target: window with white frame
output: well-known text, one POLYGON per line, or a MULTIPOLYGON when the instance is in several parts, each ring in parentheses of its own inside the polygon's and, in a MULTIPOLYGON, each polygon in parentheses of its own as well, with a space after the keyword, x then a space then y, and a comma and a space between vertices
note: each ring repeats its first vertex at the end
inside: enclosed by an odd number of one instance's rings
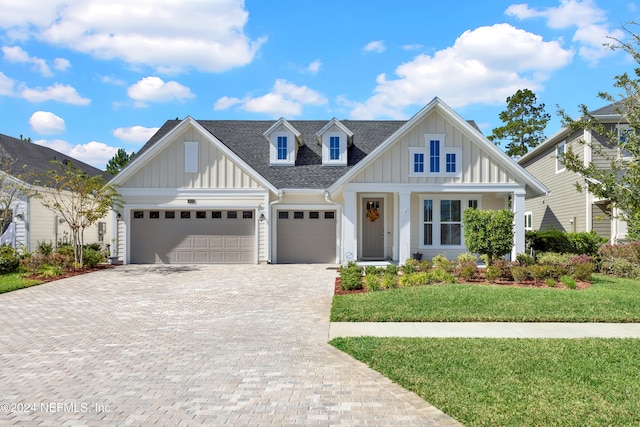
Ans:
POLYGON ((277 139, 277 160, 287 160, 288 156, 288 145, 287 136, 278 136, 277 139))
POLYGON ((563 164, 561 160, 561 156, 566 152, 566 141, 564 141, 556 145, 556 173, 560 173, 566 169, 564 164, 563 164))
POLYGON ((340 160, 340 150, 341 152, 340 143, 340 137, 338 136, 332 136, 330 137, 329 150, 329 159, 332 160, 340 160))
POLYGON ((442 198, 425 196, 421 198, 421 216, 422 226, 420 232, 420 248, 439 247, 459 247, 463 246, 462 219, 463 210, 469 207, 478 207, 478 199, 468 197, 460 198, 442 198))
POLYGON ((632 157, 630 152, 625 149, 631 141, 629 140, 635 137, 635 130, 630 125, 626 124, 619 124, 615 126, 618 137, 619 143, 619 156, 624 159, 632 157))
POLYGON ((525 230, 532 230, 532 212, 525 212, 524 217, 524 226, 525 230))
POLYGON ((420 173, 424 173, 424 161, 425 153, 419 152, 413 154, 413 172, 417 174, 420 173))
POLYGON ((427 134, 425 137, 425 142, 424 146, 409 148, 410 156, 409 175, 416 177, 422 176, 426 177, 435 176, 439 177, 456 176, 461 176, 461 148, 457 147, 448 147, 445 142, 446 134, 427 134))

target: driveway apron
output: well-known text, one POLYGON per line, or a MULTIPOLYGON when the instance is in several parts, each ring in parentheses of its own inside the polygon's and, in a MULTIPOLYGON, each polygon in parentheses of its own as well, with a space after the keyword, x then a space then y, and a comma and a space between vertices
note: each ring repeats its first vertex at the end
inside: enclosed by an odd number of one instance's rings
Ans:
POLYGON ((173 266, 121 266, 0 295, 0 425, 264 425, 293 426, 304 425, 457 426, 457 422, 423 400, 327 344, 330 306, 336 270, 324 265, 205 265, 173 266))

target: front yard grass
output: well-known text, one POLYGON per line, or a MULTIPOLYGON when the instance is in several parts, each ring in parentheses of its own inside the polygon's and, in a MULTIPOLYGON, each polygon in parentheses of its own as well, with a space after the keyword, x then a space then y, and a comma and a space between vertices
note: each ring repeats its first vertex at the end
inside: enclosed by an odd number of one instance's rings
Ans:
POLYGON ((530 339, 394 338, 359 337, 333 339, 330 344, 358 359, 468 426, 621 426, 640 425, 640 339, 530 339))
POLYGON ((593 286, 582 290, 563 290, 552 288, 521 288, 496 285, 450 284, 422 286, 376 292, 334 296, 331 312, 331 322, 469 322, 473 321, 530 322, 640 322, 640 281, 594 274, 593 286))
POLYGON ((8 292, 19 289, 24 288, 42 283, 42 281, 23 278, 21 274, 17 273, 10 273, 8 274, 0 275, 0 293, 8 292))

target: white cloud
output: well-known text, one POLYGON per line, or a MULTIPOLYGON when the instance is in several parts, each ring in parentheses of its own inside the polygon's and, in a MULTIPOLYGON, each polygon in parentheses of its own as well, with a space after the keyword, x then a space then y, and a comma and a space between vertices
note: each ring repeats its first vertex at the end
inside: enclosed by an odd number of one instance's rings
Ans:
POLYGON ((63 140, 35 140, 34 143, 39 145, 48 147, 62 153, 91 165, 99 169, 104 170, 107 162, 116 154, 118 148, 109 146, 101 142, 93 141, 83 144, 73 145, 63 140))
POLYGON ((402 49, 406 51, 417 50, 422 49, 424 46, 421 44, 408 44, 402 46, 402 49))
POLYGON ((45 111, 35 111, 29 119, 29 124, 34 131, 39 134, 58 134, 65 131, 65 123, 63 119, 53 113, 45 111))
POLYGON ((10 96, 14 95, 14 91, 15 81, 5 75, 4 73, 0 72, 0 96, 10 96))
POLYGON ((76 105, 87 105, 90 103, 90 99, 82 98, 72 86, 55 83, 55 84, 44 89, 40 88, 32 88, 24 87, 20 89, 19 96, 31 102, 42 102, 51 100, 76 105))
POLYGON ((214 109, 221 110, 229 108, 235 105, 240 105, 240 109, 246 111, 260 113, 264 113, 275 117, 282 116, 287 116, 291 117, 301 115, 304 105, 324 105, 329 101, 320 93, 311 89, 306 86, 298 86, 283 79, 278 79, 274 84, 272 91, 265 95, 258 97, 246 97, 242 99, 233 97, 223 97, 217 100, 214 105, 214 109))
POLYGON ((134 126, 132 127, 117 128, 113 131, 113 135, 117 138, 124 141, 132 143, 143 143, 147 141, 156 133, 159 128, 155 127, 153 128, 149 128, 141 126, 134 126))
POLYGON ((568 64, 573 56, 573 51, 563 49, 557 41, 545 42, 541 37, 503 23, 467 31, 458 38, 453 46, 437 52, 432 56, 421 54, 409 62, 399 65, 396 70, 397 79, 388 79, 385 74, 379 74, 375 94, 363 103, 359 103, 351 110, 351 117, 358 119, 368 119, 383 116, 399 119, 405 117, 404 108, 413 105, 424 105, 437 95, 454 108, 476 103, 499 104, 519 89, 540 90, 549 73, 568 64))
POLYGON ((109 76, 102 76, 100 80, 104 83, 111 84, 117 86, 123 86, 127 83, 123 80, 115 77, 109 76))
POLYGON ((64 71, 71 67, 71 65, 70 61, 64 58, 56 58, 55 57, 53 66, 56 70, 60 71, 64 71))
POLYGON ((223 97, 219 98, 214 104, 214 110, 224 110, 229 108, 235 105, 239 104, 243 102, 243 100, 239 98, 223 96, 223 97))
POLYGON ((3 46, 2 49, 5 59, 11 62, 24 63, 29 63, 33 65, 43 76, 48 77, 54 75, 44 59, 39 58, 31 56, 19 46, 3 46))
POLYGON ((370 52, 381 53, 385 51, 386 47, 383 40, 377 40, 377 41, 373 41, 364 46, 363 49, 366 52, 370 52))
POLYGON ((160 77, 150 76, 142 79, 128 88, 127 92, 129 97, 137 101, 137 106, 142 106, 146 105, 143 101, 164 102, 175 100, 181 101, 195 97, 188 87, 182 85, 174 81, 164 82, 160 77))
POLYGON ((310 73, 314 75, 318 73, 322 64, 320 60, 314 60, 308 65, 307 70, 310 73))
POLYGON ((592 64, 596 64, 603 57, 611 53, 611 50, 602 45, 612 41, 609 37, 620 39, 624 38, 624 31, 617 29, 611 29, 607 19, 606 12, 598 7, 593 0, 561 0, 559 6, 542 9, 535 9, 526 4, 517 4, 509 6, 505 12, 508 16, 513 16, 521 20, 535 18, 545 18, 549 27, 555 29, 563 29, 577 27, 572 40, 580 44, 578 54, 592 64))
POLYGON ((219 72, 250 63, 266 38, 250 39, 244 31, 249 15, 242 0, 195 0, 185 1, 163 0, 136 2, 128 0, 31 0, 27 2, 0 0, 0 26, 16 39, 36 38, 58 47, 68 48, 104 59, 119 59, 134 65, 146 65, 158 70, 178 72, 193 68, 207 72, 219 72))

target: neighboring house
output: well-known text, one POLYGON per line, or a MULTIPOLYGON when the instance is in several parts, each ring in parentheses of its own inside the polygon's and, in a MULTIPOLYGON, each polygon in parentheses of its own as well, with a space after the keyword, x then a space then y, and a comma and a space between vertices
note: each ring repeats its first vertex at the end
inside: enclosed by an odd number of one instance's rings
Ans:
MULTIPOLYGON (((524 199, 546 193, 545 187, 484 137, 475 125, 464 120, 441 100, 436 98, 408 121, 301 120, 247 121, 172 120, 165 123, 122 172, 110 182, 118 186, 124 202, 117 219, 119 254, 126 263, 342 263, 352 260, 391 260, 403 262, 418 250, 427 258, 443 253, 452 258, 466 251, 462 227, 462 212, 469 207, 492 209, 512 208, 520 219, 524 213, 524 199)), ((524 228, 521 220, 515 223, 514 253, 524 252, 524 228)))
MULTIPOLYGON (((41 200, 33 195, 36 192, 44 194, 50 189, 39 185, 46 173, 54 168, 50 161, 70 162, 91 176, 102 174, 109 180, 111 175, 73 158, 46 147, 23 140, 0 134, 0 160, 3 166, 0 179, 2 179, 0 199, 9 204, 9 221, 3 225, 3 242, 28 251, 36 251, 38 242, 50 243, 54 245, 71 242, 71 233, 66 223, 43 205, 41 200), (17 190, 14 197, 8 196, 8 192, 17 190)), ((107 244, 110 240, 108 226, 111 221, 106 219, 85 230, 85 243, 99 242, 107 244)))
MULTIPOLYGON (((526 200, 525 224, 527 229, 536 230, 545 230, 554 229, 570 232, 595 230, 597 234, 614 242, 625 239, 627 231, 626 223, 616 218, 618 213, 612 210, 607 200, 599 199, 587 191, 578 192, 576 182, 588 189, 589 182, 582 176, 566 169, 557 156, 569 147, 575 152, 579 153, 586 163, 592 161, 602 168, 608 168, 608 162, 590 147, 589 143, 597 144, 610 155, 619 155, 617 148, 612 146, 604 137, 587 130, 572 131, 564 128, 519 159, 518 163, 545 185, 550 190, 549 194, 526 200), (588 144, 579 144, 580 139, 588 144)), ((629 130, 629 126, 621 121, 622 117, 616 110, 615 103, 591 112, 595 118, 612 130, 616 129, 621 137, 629 130)))

